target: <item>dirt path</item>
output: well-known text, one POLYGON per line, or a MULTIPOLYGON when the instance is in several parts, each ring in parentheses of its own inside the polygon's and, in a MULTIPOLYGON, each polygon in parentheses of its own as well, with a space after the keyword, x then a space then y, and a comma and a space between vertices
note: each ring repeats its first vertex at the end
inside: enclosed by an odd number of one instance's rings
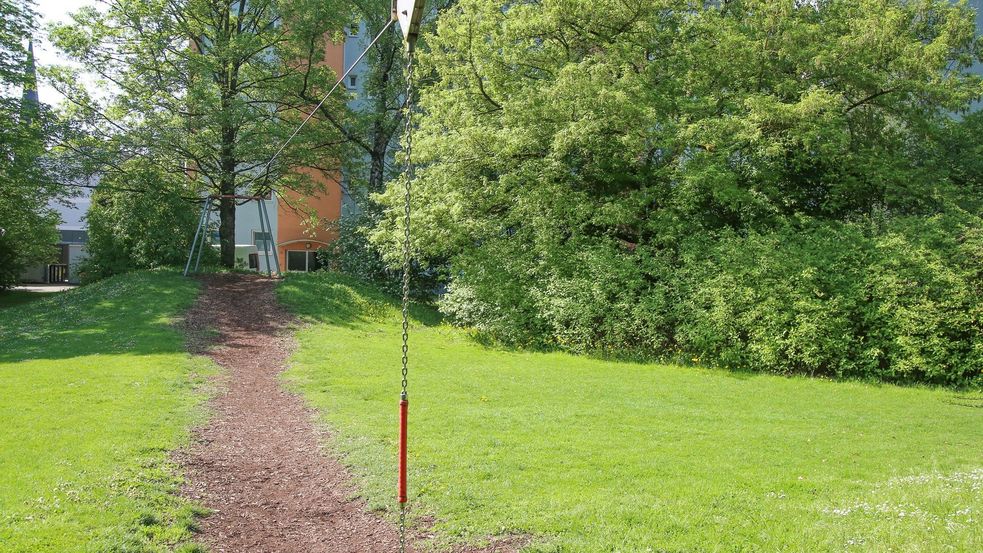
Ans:
POLYGON ((202 278, 204 288, 187 319, 192 350, 209 356, 226 369, 221 392, 212 402, 213 415, 207 426, 196 431, 193 446, 181 456, 189 480, 184 493, 214 511, 202 521, 202 537, 215 553, 343 553, 392 552, 397 550, 397 533, 391 524, 365 511, 365 501, 352 498, 351 477, 338 461, 319 452, 318 437, 311 415, 298 397, 283 391, 276 380, 294 344, 285 327, 293 320, 274 299, 275 281, 247 275, 213 275, 202 278))

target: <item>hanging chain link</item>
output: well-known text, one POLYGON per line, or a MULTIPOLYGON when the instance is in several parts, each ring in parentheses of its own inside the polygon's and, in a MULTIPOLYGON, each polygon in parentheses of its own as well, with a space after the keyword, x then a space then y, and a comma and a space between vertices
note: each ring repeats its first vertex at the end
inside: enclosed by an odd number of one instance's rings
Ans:
POLYGON ((413 164, 411 160, 412 140, 412 112, 413 54, 409 52, 407 64, 407 84, 405 106, 406 113, 405 140, 405 185, 403 225, 404 229, 403 243, 402 308, 402 398, 406 399, 407 392, 409 303, 411 260, 410 218, 411 212, 411 187, 414 174, 413 164))
MULTIPOLYGON (((411 156, 412 152, 412 128, 413 54, 411 50, 407 55, 406 77, 407 83, 405 102, 405 179, 404 212, 403 221, 404 231, 402 249, 403 256, 402 293, 402 383, 401 400, 407 400, 408 351, 408 343, 411 259, 411 240, 410 227, 411 205, 411 188, 414 175, 414 169, 411 156)), ((405 503, 400 503, 399 526, 399 553, 405 553, 407 544, 406 535, 406 514, 405 503)))
POLYGON ((406 533, 405 528, 406 524, 405 515, 406 517, 405 508, 405 504, 400 503, 399 528, 399 549, 400 553, 405 553, 407 544, 406 537, 406 533))

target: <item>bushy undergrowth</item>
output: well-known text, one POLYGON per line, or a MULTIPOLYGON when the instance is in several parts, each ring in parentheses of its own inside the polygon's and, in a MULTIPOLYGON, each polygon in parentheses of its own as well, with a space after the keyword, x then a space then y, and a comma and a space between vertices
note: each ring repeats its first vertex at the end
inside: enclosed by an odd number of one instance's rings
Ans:
POLYGON ((678 279, 679 297, 676 337, 679 347, 725 365, 754 369, 888 380, 962 384, 975 380, 983 383, 983 326, 980 269, 983 258, 983 235, 978 219, 937 216, 923 219, 902 219, 880 224, 870 221, 809 227, 769 234, 725 235, 706 249, 709 254, 682 267, 678 279))
MULTIPOLYGON (((334 271, 374 284, 382 290, 394 296, 402 296, 402 271, 387 264, 378 249, 368 242, 367 233, 375 224, 375 219, 370 214, 362 213, 344 215, 337 222, 338 238, 317 253, 322 265, 334 271)), ((435 271, 425 270, 415 263, 411 269, 411 294, 416 300, 430 301, 437 292, 440 284, 439 274, 435 271)))
POLYGON ((983 226, 977 216, 958 214, 821 224, 809 221, 770 232, 721 232, 683 240, 675 251, 642 244, 633 249, 615 242, 591 246, 571 245, 548 262, 533 264, 533 250, 504 241, 480 249, 486 256, 472 255, 440 305, 445 313, 507 344, 555 347, 581 352, 648 357, 674 356, 742 370, 959 385, 983 382, 983 226))
MULTIPOLYGON (((983 113, 965 114, 983 90, 983 79, 971 67, 983 58, 974 12, 967 5, 943 0, 831 0, 818 3, 777 0, 643 3, 641 8, 613 0, 596 0, 589 10, 571 10, 567 2, 548 0, 517 5, 491 0, 461 0, 441 15, 420 59, 421 72, 438 76, 420 87, 418 128, 414 134, 413 226, 419 258, 446 267, 451 282, 443 310, 501 341, 623 356, 669 356, 747 370, 958 385, 981 380, 980 160, 983 113)), ((371 237, 389 260, 397 255, 405 190, 394 180, 377 198, 385 215, 371 237)))
MULTIPOLYGON (((119 183, 112 178, 104 179, 104 185, 94 191, 91 206, 86 217, 89 233, 87 248, 89 256, 80 266, 80 274, 85 283, 139 269, 155 269, 168 266, 184 266, 197 226, 201 205, 189 199, 194 197, 184 181, 165 178, 150 168, 143 167, 138 174, 143 177, 138 184, 147 192, 134 192, 114 187, 118 185, 134 185, 128 181, 119 183)), ((209 246, 203 250, 202 265, 207 266, 217 262, 217 253, 209 246)), ((139 163, 133 162, 134 171, 139 168, 139 163)))

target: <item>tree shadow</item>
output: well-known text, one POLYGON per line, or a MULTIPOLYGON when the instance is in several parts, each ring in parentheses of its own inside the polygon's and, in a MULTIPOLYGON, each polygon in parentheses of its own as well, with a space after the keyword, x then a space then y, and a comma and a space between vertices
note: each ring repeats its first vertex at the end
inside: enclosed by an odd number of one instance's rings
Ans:
POLYGON ((184 339, 174 324, 195 298, 197 285, 172 271, 136 272, 117 276, 86 286, 21 305, 0 310, 0 362, 7 363, 39 359, 65 359, 83 356, 105 354, 145 355, 184 352, 184 339))
MULTIPOLYGON (((400 317, 401 301, 380 291, 371 284, 342 274, 326 271, 289 274, 277 290, 278 300, 293 313, 303 319, 331 325, 351 328, 371 323, 388 322, 400 317)), ((409 314, 413 323, 428 327, 437 326, 443 321, 441 315, 432 307, 411 303, 409 314)))

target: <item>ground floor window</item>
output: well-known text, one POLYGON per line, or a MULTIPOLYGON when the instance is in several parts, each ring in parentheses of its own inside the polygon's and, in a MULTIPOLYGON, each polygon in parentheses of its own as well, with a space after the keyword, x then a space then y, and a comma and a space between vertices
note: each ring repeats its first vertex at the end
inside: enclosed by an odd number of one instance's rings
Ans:
POLYGON ((299 271, 303 272, 310 271, 314 271, 320 268, 320 263, 317 257, 317 252, 309 250, 288 250, 286 253, 287 271, 299 271))
POLYGON ((272 238, 271 233, 253 231, 253 242, 258 251, 262 252, 269 251, 273 251, 272 244, 272 238))

